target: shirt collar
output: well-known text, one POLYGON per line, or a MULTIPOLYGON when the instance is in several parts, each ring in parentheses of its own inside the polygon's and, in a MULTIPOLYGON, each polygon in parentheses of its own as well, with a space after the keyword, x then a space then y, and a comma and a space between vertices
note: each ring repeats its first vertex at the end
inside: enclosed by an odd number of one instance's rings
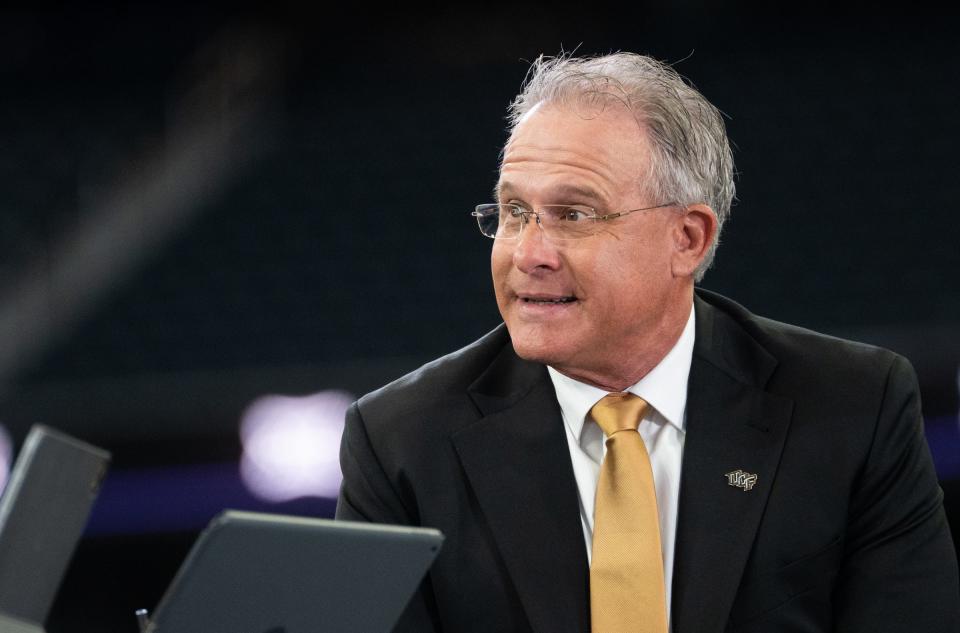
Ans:
MULTIPOLYGON (((644 399, 668 422, 681 431, 685 431, 685 411, 687 396, 687 389, 695 338, 695 316, 692 307, 687 322, 677 342, 658 364, 639 381, 625 390, 644 399)), ((586 416, 594 404, 608 392, 573 379, 548 366, 548 370, 566 423, 576 438, 580 438, 586 416)))

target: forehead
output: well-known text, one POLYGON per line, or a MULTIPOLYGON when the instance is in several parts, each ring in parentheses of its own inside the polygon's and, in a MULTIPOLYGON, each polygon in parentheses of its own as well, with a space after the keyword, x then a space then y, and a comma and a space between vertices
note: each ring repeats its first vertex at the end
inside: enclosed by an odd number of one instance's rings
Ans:
POLYGON ((539 104, 524 116, 516 127, 505 148, 497 190, 521 195, 547 197, 582 192, 599 198, 598 202, 614 202, 624 197, 637 195, 648 169, 649 153, 647 135, 629 111, 622 104, 613 103, 584 111, 551 104, 539 104))

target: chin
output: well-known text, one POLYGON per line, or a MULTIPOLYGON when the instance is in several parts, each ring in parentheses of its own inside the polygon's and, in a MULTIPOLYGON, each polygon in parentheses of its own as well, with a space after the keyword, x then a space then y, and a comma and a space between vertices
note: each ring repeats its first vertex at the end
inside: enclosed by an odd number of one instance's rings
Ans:
POLYGON ((567 350, 551 341, 538 337, 520 335, 515 337, 511 334, 511 338, 515 352, 522 359, 549 365, 560 364, 568 355, 567 350))

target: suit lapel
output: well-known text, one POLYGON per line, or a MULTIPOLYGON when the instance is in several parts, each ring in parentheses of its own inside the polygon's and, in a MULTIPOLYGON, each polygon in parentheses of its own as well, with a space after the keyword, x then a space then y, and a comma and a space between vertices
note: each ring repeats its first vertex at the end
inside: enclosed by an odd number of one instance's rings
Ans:
POLYGON ((776 366, 776 361, 730 317, 697 298, 697 335, 689 382, 687 420, 678 515, 672 606, 673 633, 719 633, 724 629, 777 470, 792 410, 792 402, 764 392, 762 388, 776 366), (758 476, 750 491, 730 485, 725 474, 739 469, 758 476))
POLYGON ((589 630, 588 601, 588 569, 579 512, 578 495, 560 413, 552 385, 544 367, 517 359, 509 345, 491 367, 471 388, 470 393, 484 417, 453 435, 453 441, 465 471, 488 523, 533 630, 540 633, 584 632, 589 630))

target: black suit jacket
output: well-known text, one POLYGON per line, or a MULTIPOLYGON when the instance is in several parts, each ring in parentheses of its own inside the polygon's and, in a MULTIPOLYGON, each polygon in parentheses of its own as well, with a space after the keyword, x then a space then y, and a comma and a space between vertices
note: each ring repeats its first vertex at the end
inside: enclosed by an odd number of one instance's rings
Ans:
MULTIPOLYGON (((727 299, 697 290, 695 347, 690 376, 676 543, 671 625, 673 633, 767 632, 960 632, 960 593, 955 555, 923 432, 917 383, 909 363, 889 351, 835 339, 757 317, 727 299), (758 475, 750 491, 729 485, 725 474, 738 469, 758 475)), ((349 411, 340 452, 344 481, 337 511, 338 518, 437 527, 447 536, 441 553, 398 626, 397 631, 579 633, 589 631, 589 574, 579 514, 578 497, 559 408, 546 367, 517 358, 503 326, 467 348, 433 362, 360 400, 349 411)))

